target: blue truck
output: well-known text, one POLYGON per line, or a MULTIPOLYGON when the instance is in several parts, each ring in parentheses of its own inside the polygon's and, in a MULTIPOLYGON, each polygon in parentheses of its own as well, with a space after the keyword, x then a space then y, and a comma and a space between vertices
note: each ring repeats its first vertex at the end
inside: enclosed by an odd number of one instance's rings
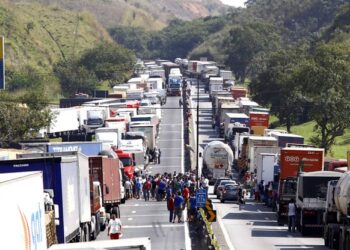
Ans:
POLYGON ((90 194, 89 189, 89 170, 88 166, 84 165, 79 166, 77 153, 68 153, 63 157, 58 157, 48 153, 47 156, 32 158, 0 161, 0 173, 8 173, 34 171, 39 171, 43 173, 43 186, 45 191, 51 194, 54 203, 56 224, 56 231, 58 243, 64 243, 82 241, 89 241, 89 228, 91 221, 90 194))

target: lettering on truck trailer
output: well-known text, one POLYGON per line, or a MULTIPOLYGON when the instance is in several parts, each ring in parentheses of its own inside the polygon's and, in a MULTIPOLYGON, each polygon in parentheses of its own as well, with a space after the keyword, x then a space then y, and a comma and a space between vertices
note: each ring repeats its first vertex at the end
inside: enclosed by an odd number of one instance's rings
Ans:
POLYGON ((52 147, 52 152, 56 152, 54 153, 61 152, 65 152, 76 151, 80 152, 81 151, 81 147, 77 145, 75 146, 56 146, 52 147))
POLYGON ((18 207, 19 212, 22 225, 24 238, 25 242, 25 249, 27 250, 34 249, 38 249, 38 245, 43 242, 43 238, 41 226, 43 225, 43 212, 40 207, 40 203, 38 203, 38 209, 31 214, 30 222, 30 226, 29 226, 27 217, 21 209, 22 208, 18 207))

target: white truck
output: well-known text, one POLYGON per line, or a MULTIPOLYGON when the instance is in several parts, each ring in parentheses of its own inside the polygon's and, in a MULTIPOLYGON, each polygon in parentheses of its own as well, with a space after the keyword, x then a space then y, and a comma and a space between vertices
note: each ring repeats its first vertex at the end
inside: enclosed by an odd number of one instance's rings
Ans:
POLYGON ((128 153, 132 153, 134 158, 135 172, 141 171, 144 170, 145 160, 145 155, 146 153, 144 148, 142 139, 135 139, 133 140, 121 140, 120 143, 119 149, 123 150, 123 151, 128 153))
POLYGON ((111 146, 118 146, 119 143, 122 137, 121 138, 121 134, 117 128, 112 128, 102 127, 104 128, 100 128, 96 129, 95 133, 95 137, 96 141, 101 142, 102 142, 103 146, 103 150, 104 149, 108 150, 111 146))
POLYGON ((103 127, 105 119, 107 118, 107 111, 106 107, 96 107, 92 108, 87 108, 86 111, 86 119, 83 126, 86 132, 90 133, 95 131, 98 128, 103 127))
MULTIPOLYGON (((278 154, 279 152, 279 148, 276 146, 255 146, 250 150, 251 154, 249 158, 250 159, 249 164, 249 168, 251 172, 262 173, 263 171, 267 171, 266 169, 262 169, 262 154, 266 153, 273 154, 278 154)), ((264 178, 265 183, 269 183, 265 180, 264 178)))
POLYGON ((203 171, 201 172, 206 173, 208 178, 211 182, 218 178, 226 175, 226 171, 230 170, 233 163, 233 153, 230 147, 226 144, 220 141, 213 141, 208 143, 204 149, 203 154, 203 171))
POLYGON ((25 172, 23 173, 8 173, 0 174, 0 194, 2 205, 0 208, 0 216, 2 225, 0 228, 0 243, 3 249, 32 249, 43 250, 47 248, 44 201, 43 176, 42 172, 25 172))
POLYGON ((278 167, 277 163, 278 159, 278 154, 272 153, 260 153, 257 166, 256 165, 257 173, 257 180, 259 184, 262 179, 266 183, 275 181, 275 175, 276 175, 278 171, 277 167, 278 167))
POLYGON ((323 216, 323 221, 324 225, 323 236, 325 242, 325 246, 329 247, 332 249, 349 249, 350 241, 350 220, 349 222, 350 208, 349 206, 350 202, 350 172, 348 171, 343 173, 339 180, 330 181, 328 184, 327 195, 327 199, 326 203, 325 212, 323 216))
POLYGON ((209 89, 210 99, 212 94, 215 91, 222 91, 223 89, 223 78, 221 77, 210 77, 209 80, 209 89))
POLYGON ((51 111, 53 115, 53 119, 49 127, 47 128, 43 128, 40 132, 44 137, 45 133, 48 137, 52 138, 61 136, 62 134, 75 133, 79 130, 80 126, 79 117, 79 110, 76 106, 71 108, 52 108, 51 111))
MULTIPOLYGON (((40 171, 43 173, 43 182, 40 183, 53 199, 55 210, 56 232, 58 243, 64 243, 82 241, 88 241, 90 233, 89 229, 91 222, 91 212, 89 186, 89 171, 88 166, 78 165, 78 158, 76 153, 71 152, 64 156, 58 157, 50 153, 42 153, 22 155, 23 159, 4 161, 0 161, 0 173, 6 173, 40 171)), ((32 189, 28 185, 28 188, 16 193, 18 196, 21 192, 25 192, 32 189)), ((13 196, 13 190, 9 193, 13 196)), ((32 200, 32 194, 28 195, 32 200)), ((21 249, 19 248, 10 248, 13 249, 21 249)), ((13 231, 8 231, 12 233, 13 231)))
POLYGON ((156 135, 157 131, 156 126, 149 123, 147 124, 138 123, 136 124, 131 123, 129 127, 129 131, 132 132, 143 132, 147 139, 147 146, 148 150, 153 150, 156 146, 156 135))

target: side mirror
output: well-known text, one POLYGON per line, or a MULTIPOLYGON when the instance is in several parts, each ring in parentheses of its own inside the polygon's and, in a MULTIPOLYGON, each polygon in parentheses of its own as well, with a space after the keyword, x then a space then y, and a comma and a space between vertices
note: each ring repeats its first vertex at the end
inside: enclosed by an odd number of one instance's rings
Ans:
POLYGON ((109 195, 109 191, 110 191, 108 186, 106 184, 105 190, 107 195, 108 193, 109 195))

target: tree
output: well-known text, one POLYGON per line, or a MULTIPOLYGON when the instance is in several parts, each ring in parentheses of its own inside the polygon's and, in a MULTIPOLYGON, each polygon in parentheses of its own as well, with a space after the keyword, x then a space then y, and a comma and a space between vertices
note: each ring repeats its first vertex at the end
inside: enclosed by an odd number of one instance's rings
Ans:
POLYGON ((43 85, 43 78, 37 71, 30 67, 17 71, 11 72, 10 76, 8 80, 8 85, 7 89, 10 91, 14 91, 26 89, 41 88, 43 85))
POLYGON ((54 66, 53 70, 55 74, 59 80, 64 97, 65 96, 71 96, 77 93, 81 93, 92 94, 95 89, 98 86, 99 82, 95 74, 82 65, 80 65, 77 61, 69 60, 68 61, 62 60, 54 66))
POLYGON ((281 124, 285 124, 289 133, 291 130, 291 126, 297 122, 297 118, 303 111, 305 102, 302 97, 300 84, 293 78, 294 72, 296 70, 295 65, 304 57, 303 55, 304 51, 300 49, 292 48, 285 50, 280 50, 270 54, 267 60, 266 58, 265 66, 257 76, 253 78, 250 87, 251 93, 254 100, 263 105, 269 106, 272 113, 278 117, 281 124))
POLYGON ((40 129, 49 126, 52 119, 52 115, 47 106, 48 105, 47 100, 43 91, 36 92, 32 91, 25 94, 17 98, 14 97, 5 92, 0 95, 2 101, 0 103, 0 141, 3 147, 11 143, 35 137, 38 133, 40 129))
POLYGON ((93 72, 100 81, 109 81, 111 86, 116 83, 120 83, 125 81, 131 76, 136 59, 134 53, 120 45, 113 43, 104 42, 96 46, 95 48, 88 50, 84 53, 79 61, 79 63, 85 67, 88 71, 93 72))
POLYGON ((279 42, 280 38, 276 32, 274 26, 267 23, 260 22, 258 23, 250 23, 235 27, 229 32, 229 36, 226 40, 227 48, 226 46, 225 50, 228 56, 226 62, 226 64, 232 69, 235 74, 236 78, 244 82, 247 76, 250 72, 250 68, 255 57, 260 53, 276 50, 279 46, 279 42))
POLYGON ((343 135, 346 128, 350 128, 350 41, 347 42, 324 44, 317 47, 312 57, 299 65, 298 73, 295 76, 295 80, 303 84, 303 95, 310 105, 310 117, 317 123, 314 129, 318 134, 312 138, 312 142, 318 146, 325 149, 326 154, 335 142, 336 137, 343 135))

